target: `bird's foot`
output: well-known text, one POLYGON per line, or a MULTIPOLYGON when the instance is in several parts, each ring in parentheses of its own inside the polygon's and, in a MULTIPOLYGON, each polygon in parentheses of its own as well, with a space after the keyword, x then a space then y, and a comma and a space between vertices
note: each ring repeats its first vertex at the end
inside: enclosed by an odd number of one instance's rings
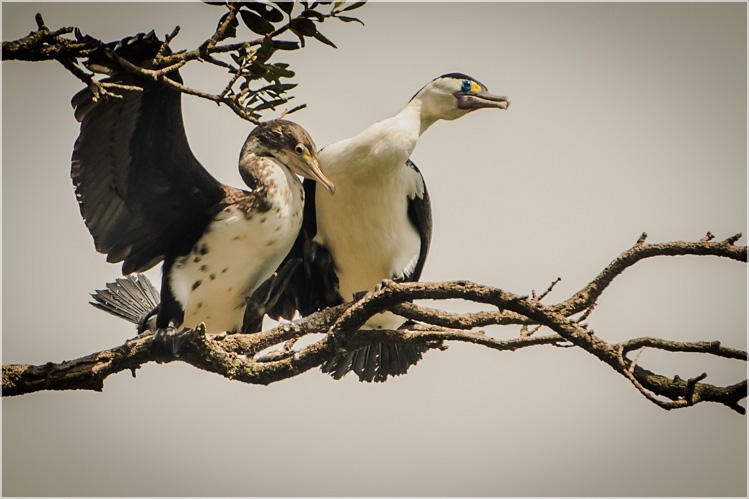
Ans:
POLYGON ((395 281, 391 279, 384 279, 375 287, 375 291, 380 291, 380 290, 389 286, 395 284, 395 281))
POLYGON ((365 297, 369 292, 370 291, 360 291, 358 292, 352 293, 353 301, 358 301, 365 297))
POLYGON ((156 362, 160 363, 169 362, 179 357, 192 337, 194 330, 185 327, 178 330, 171 325, 165 328, 159 328, 155 331, 152 347, 156 362))

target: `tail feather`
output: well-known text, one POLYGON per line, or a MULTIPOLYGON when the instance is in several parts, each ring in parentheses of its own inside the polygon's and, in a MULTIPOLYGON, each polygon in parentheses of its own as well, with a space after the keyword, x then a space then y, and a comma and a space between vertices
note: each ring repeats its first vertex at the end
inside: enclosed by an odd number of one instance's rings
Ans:
POLYGON ((90 294, 95 301, 89 302, 95 307, 133 323, 142 326, 160 302, 159 294, 147 277, 142 274, 132 274, 122 278, 118 278, 114 282, 106 284, 106 289, 98 290, 90 294))
POLYGON ((389 376, 394 376, 405 374, 410 367, 422 359, 422 354, 426 351, 427 347, 402 344, 384 343, 376 343, 357 350, 339 355, 328 361, 321 366, 322 372, 329 374, 336 379, 340 379, 350 371, 354 371, 359 377, 360 381, 373 382, 385 382, 389 376))

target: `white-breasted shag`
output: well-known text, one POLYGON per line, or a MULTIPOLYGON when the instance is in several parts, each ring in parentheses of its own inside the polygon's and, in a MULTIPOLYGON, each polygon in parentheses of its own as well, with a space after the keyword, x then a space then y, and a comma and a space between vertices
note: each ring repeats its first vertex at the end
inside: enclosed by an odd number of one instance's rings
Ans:
MULTIPOLYGON (((122 274, 145 271, 162 261, 161 302, 154 313, 162 350, 176 349, 175 331, 180 327, 193 328, 203 322, 210 333, 240 331, 244 322, 245 299, 273 274, 294 243, 302 223, 304 194, 298 175, 320 182, 332 193, 333 185, 319 170, 315 144, 305 130, 293 122, 278 120, 261 123, 251 131, 239 155, 239 172, 249 191, 224 185, 211 176, 190 151, 183 124, 180 93, 149 79, 112 71, 108 81, 142 87, 143 91, 115 90, 122 98, 95 99, 88 88, 78 93, 72 101, 81 130, 74 148, 71 173, 81 214, 99 252, 107 254, 107 262, 122 262, 122 274)), ((144 52, 153 53, 145 43, 136 41, 122 44, 137 54, 140 42, 144 52)), ((167 76, 181 83, 176 70, 167 76)))
MULTIPOLYGON (((322 308, 351 300, 361 292, 374 290, 383 280, 416 281, 420 278, 428 252, 432 229, 430 201, 422 174, 410 159, 419 138, 435 121, 457 119, 477 109, 486 108, 506 109, 510 102, 507 97, 491 95, 483 84, 465 74, 451 73, 434 79, 415 94, 402 111, 390 118, 376 123, 354 136, 327 146, 317 153, 321 170, 336 186, 336 196, 322 196, 314 183, 305 182, 306 199, 304 224, 290 257, 303 257, 304 265, 296 270, 287 289, 285 298, 271 315, 288 317, 293 308, 306 315, 322 308)), ((423 349, 408 345, 382 343, 343 354, 322 365, 322 370, 338 379, 353 369, 362 381, 384 381, 389 376, 402 374, 420 359, 423 349)), ((371 317, 364 328, 397 329, 405 321, 389 312, 371 317)))

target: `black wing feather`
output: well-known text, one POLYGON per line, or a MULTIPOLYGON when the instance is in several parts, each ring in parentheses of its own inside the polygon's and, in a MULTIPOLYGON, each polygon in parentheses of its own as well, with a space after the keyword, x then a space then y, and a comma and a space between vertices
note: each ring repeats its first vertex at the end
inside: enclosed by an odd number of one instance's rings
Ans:
MULTIPOLYGON (((170 252, 186 253, 199 237, 212 216, 210 209, 224 197, 224 187, 203 168, 190 149, 184 129, 180 94, 158 82, 128 74, 116 74, 104 81, 142 87, 143 91, 115 90, 122 98, 101 98, 95 102, 89 88, 79 92, 72 101, 76 117, 81 123, 80 133, 74 147, 71 173, 81 213, 99 251, 108 255, 107 261, 115 263, 123 261, 122 274, 145 271, 159 262, 170 252)), ((182 82, 178 71, 167 74, 173 81, 182 82)))
POLYGON ((418 281, 423 270, 428 253, 432 234, 432 224, 431 203, 423 176, 415 164, 409 158, 406 165, 417 172, 423 188, 423 198, 416 195, 408 200, 408 217, 419 233, 421 242, 419 258, 413 271, 403 277, 402 281, 418 281))

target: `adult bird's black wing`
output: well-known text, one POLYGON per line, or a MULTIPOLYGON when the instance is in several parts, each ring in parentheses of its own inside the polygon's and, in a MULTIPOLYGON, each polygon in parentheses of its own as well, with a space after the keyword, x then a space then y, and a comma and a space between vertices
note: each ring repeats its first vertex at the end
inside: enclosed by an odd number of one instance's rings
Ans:
POLYGON ((408 215, 409 219, 416 229, 419 234, 421 242, 418 260, 412 272, 405 273, 401 280, 408 282, 414 282, 420 279, 429 249, 432 233, 432 226, 431 203, 423 176, 417 166, 408 158, 406 166, 413 169, 418 174, 419 180, 423 189, 423 193, 420 197, 417 193, 408 199, 408 215))
MULTIPOLYGON (((81 213, 99 252, 107 254, 107 262, 123 262, 122 274, 145 271, 164 259, 168 251, 187 252, 210 221, 210 207, 214 206, 224 197, 224 187, 203 168, 190 149, 183 125, 180 94, 160 83, 114 69, 106 81, 125 85, 142 87, 142 91, 119 89, 110 90, 120 95, 120 99, 109 97, 96 100, 88 88, 73 96, 72 102, 76 117, 81 124, 79 136, 74 147, 71 173, 81 213)), ((145 59, 153 56, 160 43, 155 43, 151 34, 122 40, 116 48, 132 60, 145 59)), ((166 75, 178 83, 182 79, 176 70, 166 75)), ((92 57, 89 63, 99 65, 92 57)))

